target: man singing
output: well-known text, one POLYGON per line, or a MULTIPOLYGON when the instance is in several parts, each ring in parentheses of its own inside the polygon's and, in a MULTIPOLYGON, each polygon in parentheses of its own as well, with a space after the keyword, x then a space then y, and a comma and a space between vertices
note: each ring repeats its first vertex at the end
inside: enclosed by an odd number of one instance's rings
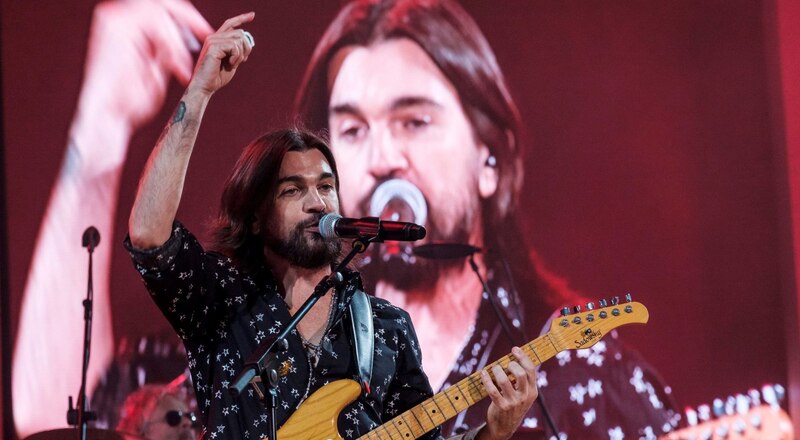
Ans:
MULTIPOLYGON (((578 303, 563 281, 548 272, 527 244, 520 225, 518 199, 524 189, 519 114, 493 52, 475 21, 453 0, 364 0, 347 3, 323 34, 313 54, 297 96, 298 116, 316 130, 329 129, 332 149, 342 171, 342 211, 349 217, 371 216, 421 223, 428 229, 427 242, 466 245, 486 251, 475 255, 475 268, 488 283, 488 293, 466 258, 427 260, 416 254, 411 246, 374 246, 362 269, 375 284, 374 293, 408 311, 418 329, 425 360, 424 367, 434 389, 448 387, 538 335, 555 309, 578 303)), ((612 335, 590 349, 564 353, 540 367, 540 392, 546 405, 533 407, 522 426, 532 431, 547 427, 559 438, 652 438, 675 427, 677 420, 673 401, 654 369, 612 335), (548 408, 554 422, 549 427, 542 408, 548 408)), ((445 429, 460 432, 481 424, 484 410, 479 403, 458 417, 445 429)))
MULTIPOLYGON (((204 111, 212 95, 228 83, 250 54, 254 43, 251 36, 238 27, 253 20, 253 12, 232 18, 206 40, 192 78, 176 110, 148 160, 129 220, 129 239, 125 242, 152 296, 185 344, 205 428, 203 438, 263 438, 268 432, 268 414, 251 389, 235 398, 226 390, 261 341, 280 332, 340 256, 339 242, 323 240, 315 228, 323 214, 339 212, 339 176, 333 156, 323 140, 301 130, 281 130, 258 138, 245 148, 224 188, 220 213, 213 229, 216 252, 206 252, 190 232, 175 220, 188 164, 204 111)), ((287 338, 289 349, 277 356, 282 367, 278 388, 277 423, 279 427, 316 389, 336 379, 352 379, 357 373, 348 327, 348 304, 362 285, 358 273, 348 272, 342 285, 327 292, 287 338)), ((408 314, 384 300, 370 298, 375 339, 371 386, 339 413, 339 435, 355 439, 433 394, 422 367, 420 347, 408 314)), ((537 396, 534 364, 518 348, 514 348, 515 359, 505 372, 500 366, 482 374, 483 385, 492 402, 486 413, 486 423, 466 435, 481 439, 505 439, 511 436, 537 396)), ((439 436, 438 428, 427 434, 428 439, 439 436)))

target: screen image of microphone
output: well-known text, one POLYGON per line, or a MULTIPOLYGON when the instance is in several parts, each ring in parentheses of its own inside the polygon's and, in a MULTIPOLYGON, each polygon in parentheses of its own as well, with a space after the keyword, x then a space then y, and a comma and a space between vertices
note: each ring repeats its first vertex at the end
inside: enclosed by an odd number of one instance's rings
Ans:
POLYGON ((432 243, 414 247, 413 250, 414 255, 429 259, 453 259, 469 257, 475 253, 484 252, 481 248, 467 244, 455 243, 432 243))
POLYGON ((383 221, 376 217, 366 217, 358 219, 346 218, 334 213, 329 213, 321 218, 318 226, 320 235, 325 239, 344 238, 373 238, 376 242, 389 241, 416 241, 425 237, 426 231, 423 226, 408 222, 383 221))
POLYGON ((99 232, 95 226, 89 226, 84 232, 82 238, 82 247, 88 247, 91 251, 99 244, 100 240, 100 236, 99 232))

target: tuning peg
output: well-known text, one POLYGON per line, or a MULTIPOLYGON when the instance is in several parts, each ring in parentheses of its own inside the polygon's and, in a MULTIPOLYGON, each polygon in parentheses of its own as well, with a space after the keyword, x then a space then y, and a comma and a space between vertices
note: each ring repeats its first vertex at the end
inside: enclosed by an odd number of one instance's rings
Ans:
POLYGON ((581 312, 581 307, 580 305, 576 305, 575 307, 574 305, 574 311, 576 314, 581 312))
POLYGON ((759 406, 761 403, 761 399, 759 391, 753 388, 751 388, 748 392, 748 396, 750 400, 752 406, 755 407, 759 406))
POLYGON ((627 293, 626 292, 625 297, 626 302, 632 302, 632 297, 631 293, 627 293))
POLYGON ((733 426, 732 427, 735 432, 740 436, 744 434, 747 429, 747 425, 744 420, 738 419, 733 422, 733 426))
POLYGON ((593 302, 590 302, 586 304, 586 309, 590 311, 594 310, 595 307, 593 302))
POLYGON ((748 397, 742 394, 737 394, 735 398, 736 402, 735 405, 736 409, 736 413, 743 415, 749 411, 750 407, 750 403, 748 397))
POLYGON ((698 415, 696 411, 692 408, 691 407, 687 407, 685 408, 686 420, 689 426, 694 426, 698 424, 698 415))
POLYGON ((751 426, 753 426, 756 430, 760 430, 762 426, 762 419, 759 413, 755 413, 750 419, 749 421, 751 426))
POLYGON ((764 385, 762 388, 762 397, 764 402, 774 407, 777 407, 779 403, 777 397, 774 387, 771 385, 764 385))
POLYGON ((710 420, 711 413, 710 408, 707 404, 704 404, 699 406, 697 411, 699 420, 703 421, 707 421, 710 420))
POLYGON ((561 316, 566 316, 570 314, 570 308, 568 307, 563 307, 561 310, 561 316))
POLYGON ((619 303, 619 298, 618 296, 614 296, 611 300, 611 304, 614 305, 618 305, 619 303))
POLYGON ((609 302, 605 299, 601 299, 599 302, 600 307, 607 307, 608 303, 609 302))
POLYGON ((772 387, 775 389, 776 395, 778 402, 782 402, 785 396, 785 388, 780 384, 776 384, 772 387))
POLYGON ((714 416, 719 417, 721 417, 725 415, 725 410, 723 401, 719 398, 715 398, 712 404, 712 408, 714 416))
POLYGON ((730 396, 726 399, 725 404, 725 414, 729 416, 731 416, 734 414, 736 406, 736 400, 734 396, 730 396))

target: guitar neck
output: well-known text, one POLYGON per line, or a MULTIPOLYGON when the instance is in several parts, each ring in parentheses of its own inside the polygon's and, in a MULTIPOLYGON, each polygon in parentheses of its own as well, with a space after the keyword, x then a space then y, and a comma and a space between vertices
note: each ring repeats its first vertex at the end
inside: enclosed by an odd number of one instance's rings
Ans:
MULTIPOLYGON (((399 439, 417 438, 454 417, 459 413, 488 396, 482 383, 479 371, 465 378, 445 390, 440 392, 365 435, 361 439, 377 440, 386 439, 399 439)), ((522 346, 522 350, 537 366, 556 355, 560 351, 566 349, 564 344, 548 333, 522 346)), ((492 376, 491 370, 495 365, 499 365, 505 370, 515 357, 510 354, 483 368, 492 376)))

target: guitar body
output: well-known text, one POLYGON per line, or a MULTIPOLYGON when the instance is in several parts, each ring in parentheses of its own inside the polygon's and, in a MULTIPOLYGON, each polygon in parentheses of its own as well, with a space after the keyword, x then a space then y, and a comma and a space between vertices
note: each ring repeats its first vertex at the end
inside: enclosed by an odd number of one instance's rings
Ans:
POLYGON ((356 400, 361 392, 361 387, 357 382, 347 379, 335 381, 323 386, 302 403, 277 432, 278 439, 283 440, 342 440, 337 427, 339 414, 347 405, 356 400))

